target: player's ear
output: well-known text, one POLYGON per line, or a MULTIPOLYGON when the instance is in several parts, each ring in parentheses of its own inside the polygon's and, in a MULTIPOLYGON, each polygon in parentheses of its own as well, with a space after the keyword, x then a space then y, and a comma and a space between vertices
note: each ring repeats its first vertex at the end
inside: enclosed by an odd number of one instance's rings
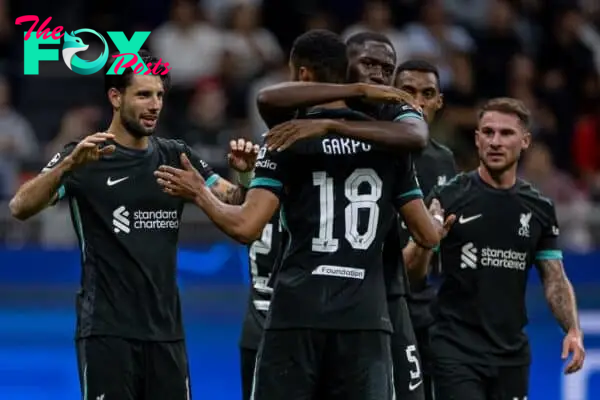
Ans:
POLYGON ((474 137, 476 148, 479 149, 480 147, 480 142, 481 134, 479 129, 477 129, 476 128, 474 137))
POLYGON ((110 88, 108 92, 108 97, 111 104, 113 108, 118 109, 120 108, 121 104, 121 92, 119 91, 115 88, 110 88))
POLYGON ((312 82, 313 80, 313 75, 311 71, 307 68, 303 66, 299 67, 298 73, 299 81, 304 82, 312 82))
POLYGON ((531 143, 531 133, 529 132, 525 132, 522 139, 522 150, 526 150, 530 147, 531 143))
POLYGON ((440 93, 438 97, 438 98, 436 106, 436 110, 439 110, 443 107, 444 103, 444 97, 442 93, 440 93))

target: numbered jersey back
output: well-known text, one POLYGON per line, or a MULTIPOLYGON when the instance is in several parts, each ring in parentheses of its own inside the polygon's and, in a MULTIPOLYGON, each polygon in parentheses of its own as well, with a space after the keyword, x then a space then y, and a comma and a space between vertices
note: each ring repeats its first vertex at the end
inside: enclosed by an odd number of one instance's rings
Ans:
POLYGON ((352 329, 390 329, 385 304, 385 291, 381 254, 384 239, 395 219, 397 207, 422 195, 415 180, 410 161, 375 148, 369 144, 335 135, 328 135, 320 138, 300 142, 281 154, 261 149, 252 187, 267 189, 279 196, 281 201, 281 224, 289 233, 289 238, 277 278, 273 302, 271 327, 291 327, 290 317, 280 307, 281 303, 304 305, 307 311, 296 310, 294 327, 306 327, 352 329))

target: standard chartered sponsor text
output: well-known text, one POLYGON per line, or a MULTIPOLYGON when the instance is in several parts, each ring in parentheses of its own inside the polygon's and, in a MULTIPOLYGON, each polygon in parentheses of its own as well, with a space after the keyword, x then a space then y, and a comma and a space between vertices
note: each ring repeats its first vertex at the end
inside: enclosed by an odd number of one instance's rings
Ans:
POLYGON ((151 211, 147 210, 138 210, 133 213, 134 229, 176 229, 179 227, 178 214, 176 210, 155 210, 151 211))
POLYGON ((527 267, 527 253, 510 250, 495 249, 486 247, 482 249, 480 261, 481 265, 485 267, 507 268, 508 269, 525 270, 527 267))

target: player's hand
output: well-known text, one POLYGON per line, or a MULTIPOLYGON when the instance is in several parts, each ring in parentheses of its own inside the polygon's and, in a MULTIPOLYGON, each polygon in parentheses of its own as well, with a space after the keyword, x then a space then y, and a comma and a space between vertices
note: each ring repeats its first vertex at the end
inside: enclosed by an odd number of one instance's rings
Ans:
POLYGON ((568 363, 565 369, 565 374, 570 374, 579 371, 583 367, 585 356, 585 352, 583 344, 583 339, 581 333, 577 331, 569 331, 563 340, 561 357, 565 362, 571 355, 571 359, 568 363))
POLYGON ((205 189, 205 180, 199 172, 193 166, 185 153, 181 153, 180 159, 183 169, 179 169, 171 166, 165 165, 160 166, 158 170, 154 173, 157 179, 157 183, 161 186, 164 192, 173 196, 181 197, 190 200, 194 200, 197 196, 202 194, 205 189))
POLYGON ((250 172, 254 167, 259 150, 259 146, 242 138, 239 139, 230 141, 230 151, 227 155, 229 166, 233 169, 239 172, 250 172))
POLYGON ((270 151, 277 150, 282 151, 289 147, 299 140, 317 137, 324 135, 334 127, 334 121, 326 119, 318 119, 314 120, 306 119, 299 119, 288 121, 278 125, 265 134, 265 143, 270 151))
POLYGON ((361 84, 361 90, 365 99, 375 102, 392 103, 405 103, 420 111, 421 107, 416 102, 416 100, 413 95, 403 90, 391 86, 367 84, 361 84))
POLYGON ((441 239, 445 238, 456 220, 456 215, 452 214, 444 218, 445 212, 440 203, 438 199, 433 199, 430 205, 429 210, 430 214, 432 215, 438 224, 438 232, 441 239))
POLYGON ((114 135, 109 133, 96 133, 86 137, 78 143, 69 157, 74 167, 82 165, 92 161, 98 160, 101 156, 109 154, 115 151, 115 145, 109 145, 101 147, 107 140, 114 139, 114 135))

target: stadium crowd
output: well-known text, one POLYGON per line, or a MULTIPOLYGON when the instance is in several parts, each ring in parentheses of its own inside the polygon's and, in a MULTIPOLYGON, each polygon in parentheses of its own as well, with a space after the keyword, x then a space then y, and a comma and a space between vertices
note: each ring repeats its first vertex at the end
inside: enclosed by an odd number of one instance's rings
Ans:
POLYGON ((13 25, 17 16, 29 14, 54 17, 52 25, 63 25, 69 29, 90 28, 98 31, 123 30, 129 35, 134 31, 152 30, 147 46, 172 66, 173 85, 159 129, 160 135, 184 138, 221 174, 227 175, 226 151, 229 138, 242 136, 258 142, 266 129, 255 108, 256 92, 267 85, 288 79, 287 56, 294 37, 309 28, 327 28, 348 35, 366 29, 387 34, 398 52, 398 62, 418 58, 433 62, 439 69, 446 107, 432 128, 432 135, 453 149, 460 169, 470 169, 478 164, 473 142, 477 106, 485 99, 504 95, 521 99, 533 112, 534 145, 522 164, 522 175, 555 201, 560 211, 567 248, 586 250, 594 244, 585 219, 591 204, 600 198, 600 3, 593 0, 508 0, 346 0, 306 1, 254 0, 154 1, 149 3, 133 0, 122 2, 87 2, 79 7, 55 3, 45 9, 36 2, 24 1, 9 5, 7 0, 0 2, 0 67, 5 76, 0 81, 0 196, 10 198, 19 183, 33 173, 67 141, 106 126, 108 111, 96 77, 77 76, 62 65, 42 66, 40 76, 23 76, 23 47, 19 36, 28 28, 13 25), (117 14, 124 7, 137 11, 117 14))

